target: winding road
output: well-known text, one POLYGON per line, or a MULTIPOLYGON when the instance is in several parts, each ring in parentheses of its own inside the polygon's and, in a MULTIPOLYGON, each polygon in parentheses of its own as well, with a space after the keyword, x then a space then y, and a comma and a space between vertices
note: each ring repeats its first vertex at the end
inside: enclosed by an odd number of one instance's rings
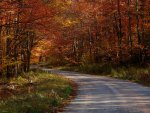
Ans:
POLYGON ((133 83, 126 81, 115 79, 107 77, 90 75, 86 74, 82 74, 75 72, 63 71, 51 69, 47 69, 43 68, 41 69, 45 71, 51 73, 63 75, 73 80, 79 85, 78 94, 76 98, 71 102, 69 106, 66 107, 63 113, 150 113, 150 89, 149 87, 145 87, 135 83, 133 83))

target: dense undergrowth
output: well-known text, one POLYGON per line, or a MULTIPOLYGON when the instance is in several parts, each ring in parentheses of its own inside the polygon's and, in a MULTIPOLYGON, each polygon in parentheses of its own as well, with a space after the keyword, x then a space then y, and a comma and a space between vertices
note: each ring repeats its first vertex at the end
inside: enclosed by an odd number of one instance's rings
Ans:
POLYGON ((20 77, 8 80, 1 80, 0 91, 0 113, 51 113, 56 112, 59 108, 61 106, 67 101, 67 99, 73 90, 69 80, 61 76, 57 75, 49 74, 41 72, 32 72, 28 73, 25 73, 20 76, 20 77))

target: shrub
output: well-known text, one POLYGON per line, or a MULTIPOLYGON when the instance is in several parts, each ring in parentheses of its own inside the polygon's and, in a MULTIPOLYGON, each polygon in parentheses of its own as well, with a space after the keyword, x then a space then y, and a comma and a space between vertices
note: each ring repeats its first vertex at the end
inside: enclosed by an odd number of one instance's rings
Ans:
POLYGON ((91 64, 89 65, 81 65, 79 70, 83 72, 95 74, 110 74, 111 72, 112 67, 111 66, 110 64, 105 64, 101 65, 95 64, 91 64))
POLYGON ((146 83, 150 82, 150 74, 143 73, 145 74, 140 74, 138 77, 138 81, 145 82, 146 83))
POLYGON ((67 98, 68 98, 68 97, 72 91, 72 88, 69 84, 69 87, 68 85, 64 91, 64 97, 67 98))

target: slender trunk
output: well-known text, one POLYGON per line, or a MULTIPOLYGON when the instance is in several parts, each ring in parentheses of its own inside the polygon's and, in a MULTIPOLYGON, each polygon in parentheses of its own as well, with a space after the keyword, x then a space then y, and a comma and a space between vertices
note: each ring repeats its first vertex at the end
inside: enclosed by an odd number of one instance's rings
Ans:
POLYGON ((140 23, 139 16, 139 0, 136 0, 136 27, 138 39, 138 43, 140 46, 141 42, 140 31, 139 21, 140 23))
MULTIPOLYGON (((136 0, 136 28, 138 40, 138 44, 141 45, 141 39, 140 26, 140 20, 139 7, 139 0, 136 0)), ((139 59, 139 64, 143 63, 142 62, 142 50, 143 49, 139 48, 139 57, 138 55, 139 59)))
POLYGON ((119 61, 121 64, 122 60, 122 39, 123 35, 122 30, 122 22, 121 15, 120 4, 120 0, 117 0, 117 5, 118 19, 118 25, 117 23, 118 27, 117 25, 118 29, 118 34, 117 32, 118 36, 118 43, 119 53, 118 51, 119 61))
MULTIPOLYGON (((18 45, 13 45, 15 46, 13 54, 14 54, 14 63, 15 61, 14 68, 14 75, 17 76, 18 76, 19 71, 18 60, 18 54, 19 52, 18 47, 19 49, 18 45)), ((17 15, 16 19, 17 18, 15 22, 16 26, 15 25, 14 39, 15 40, 17 40, 19 32, 19 28, 20 30, 19 25, 19 23, 20 15, 18 11, 17 15)))
POLYGON ((89 35, 89 45, 90 45, 89 49, 90 59, 91 61, 89 62, 92 62, 92 38, 91 29, 90 27, 88 31, 89 35))
POLYGON ((30 62, 31 52, 29 50, 28 52, 27 55, 28 53, 27 58, 27 72, 31 71, 30 70, 30 62))
POLYGON ((130 4, 131 0, 128 0, 128 42, 130 47, 131 53, 132 51, 132 37, 131 24, 131 17, 130 4))
POLYGON ((1 35, 2 27, 0 22, 0 74, 1 76, 0 77, 3 76, 2 69, 3 71, 3 63, 2 58, 3 60, 2 51, 3 51, 2 48, 2 39, 1 35))

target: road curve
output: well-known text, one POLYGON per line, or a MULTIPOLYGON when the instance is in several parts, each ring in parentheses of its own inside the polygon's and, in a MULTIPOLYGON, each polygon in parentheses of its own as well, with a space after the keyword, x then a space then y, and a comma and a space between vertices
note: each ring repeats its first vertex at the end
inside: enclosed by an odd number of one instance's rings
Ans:
POLYGON ((101 77, 96 76, 92 76, 87 74, 82 74, 74 72, 56 70, 52 69, 47 69, 43 68, 43 70, 56 74, 60 74, 72 79, 79 85, 78 94, 75 100, 72 101, 69 106, 66 107, 63 113, 150 113, 150 89, 149 87, 145 87, 138 84, 125 81, 121 80, 119 80, 107 77, 99 76, 101 77))

